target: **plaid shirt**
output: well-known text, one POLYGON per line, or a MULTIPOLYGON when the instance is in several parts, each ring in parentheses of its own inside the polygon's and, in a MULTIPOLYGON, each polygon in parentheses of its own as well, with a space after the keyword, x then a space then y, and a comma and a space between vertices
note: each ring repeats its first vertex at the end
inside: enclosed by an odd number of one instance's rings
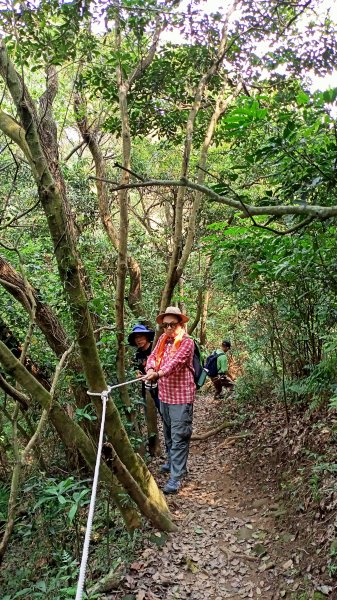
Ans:
MULTIPOLYGON (((186 335, 182 339, 179 349, 171 356, 171 352, 173 340, 169 338, 166 343, 160 367, 163 375, 158 381, 158 394, 161 402, 169 404, 189 404, 194 402, 196 387, 194 381, 193 357, 194 351, 194 341, 186 335)), ((161 336, 156 346, 146 362, 146 372, 151 368, 156 369, 156 354, 161 336)))

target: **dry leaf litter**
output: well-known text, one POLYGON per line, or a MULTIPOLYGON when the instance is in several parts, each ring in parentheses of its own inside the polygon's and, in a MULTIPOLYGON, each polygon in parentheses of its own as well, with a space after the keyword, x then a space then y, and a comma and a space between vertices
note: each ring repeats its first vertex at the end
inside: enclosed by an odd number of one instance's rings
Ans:
MULTIPOLYGON (((294 551, 294 537, 285 533, 282 548, 282 557, 274 556, 273 547, 280 537, 274 529, 274 517, 280 507, 262 489, 260 498, 245 480, 237 480, 237 469, 234 473, 232 456, 237 450, 224 442, 226 432, 205 440, 192 442, 188 467, 189 471, 183 488, 177 496, 167 497, 170 509, 179 529, 178 533, 168 535, 157 532, 148 536, 136 561, 132 563, 123 579, 119 590, 104 596, 104 600, 242 600, 246 599, 275 600, 282 598, 300 597, 302 577, 298 567, 301 554, 294 551)), ((216 427, 219 423, 219 404, 209 398, 198 398, 195 406, 194 431, 200 433, 216 427)), ((151 468, 161 486, 167 478, 158 474, 160 461, 152 461, 151 468)), ((331 596, 332 587, 315 583, 321 598, 331 596)), ((246 443, 243 438, 239 444, 246 443)))

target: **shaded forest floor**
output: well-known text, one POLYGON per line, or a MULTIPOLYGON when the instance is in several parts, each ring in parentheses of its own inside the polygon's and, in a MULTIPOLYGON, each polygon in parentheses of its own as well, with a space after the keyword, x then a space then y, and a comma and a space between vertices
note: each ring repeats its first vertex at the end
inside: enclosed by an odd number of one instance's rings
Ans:
MULTIPOLYGON (((112 600, 173 600, 198 599, 220 600, 225 599, 240 600, 248 598, 267 600, 286 598, 297 600, 319 600, 328 597, 337 600, 337 588, 327 571, 324 553, 320 554, 331 519, 325 515, 323 523, 312 524, 313 515, 308 506, 298 515, 299 498, 287 498, 282 482, 289 460, 286 449, 293 451, 292 435, 298 440, 295 418, 293 431, 279 426, 284 418, 281 411, 272 419, 260 414, 246 422, 252 436, 241 439, 235 438, 235 431, 220 433, 206 440, 192 442, 189 463, 189 475, 179 495, 168 498, 170 508, 179 527, 179 533, 167 535, 158 533, 149 535, 123 579, 119 589, 103 597, 112 600), (277 447, 276 457, 272 445, 277 447)), ((208 397, 199 397, 195 405, 194 429, 198 434, 220 425, 225 411, 228 418, 231 407, 223 401, 215 401, 208 397)), ((153 461, 151 468, 162 485, 166 478, 158 474, 160 461, 153 461)))

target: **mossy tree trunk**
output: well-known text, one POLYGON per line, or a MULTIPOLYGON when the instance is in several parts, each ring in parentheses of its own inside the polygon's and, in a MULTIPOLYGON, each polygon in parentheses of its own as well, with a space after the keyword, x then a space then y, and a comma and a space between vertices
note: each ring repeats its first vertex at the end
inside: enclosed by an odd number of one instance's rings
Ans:
POLYGON ((146 404, 146 420, 148 436, 148 444, 149 452, 151 456, 160 456, 161 450, 158 428, 157 409, 155 405, 154 401, 149 391, 146 391, 146 396, 145 400, 146 404))
MULTIPOLYGON (((65 187, 58 160, 56 129, 52 117, 52 105, 57 89, 56 73, 52 71, 47 78, 47 88, 44 100, 45 106, 42 118, 38 118, 36 108, 25 85, 9 57, 5 45, 1 42, 0 51, 0 73, 15 105, 21 125, 12 119, 11 126, 13 130, 12 139, 25 141, 20 147, 24 147, 36 182, 41 203, 45 213, 56 256, 60 278, 66 294, 76 334, 83 368, 90 391, 99 392, 107 388, 103 371, 98 354, 84 286, 81 277, 80 264, 75 246, 72 218, 65 192, 65 187)), ((152 476, 139 456, 135 454, 122 423, 118 410, 111 399, 107 403, 106 432, 119 457, 143 491, 163 513, 168 514, 167 505, 152 476)), ((97 413, 101 415, 101 400, 95 402, 97 413)))
MULTIPOLYGON (((96 449, 93 443, 78 424, 72 420, 63 408, 51 396, 14 356, 6 346, 0 340, 0 361, 7 373, 15 379, 40 405, 43 410, 48 411, 49 419, 58 432, 62 431, 63 440, 69 445, 75 442, 76 446, 86 462, 93 470, 96 460, 96 449)), ((175 531, 176 527, 172 522, 167 512, 163 513, 152 495, 147 497, 135 479, 134 479, 116 453, 118 468, 116 474, 123 487, 118 482, 104 463, 101 464, 101 479, 109 485, 112 498, 119 508, 128 528, 133 529, 139 526, 139 521, 136 510, 129 503, 125 503, 125 494, 124 489, 126 489, 141 511, 157 529, 168 531, 175 531)))
MULTIPOLYGON (((48 344, 59 359, 70 346, 71 342, 62 324, 49 305, 42 301, 40 293, 26 280, 22 277, 4 257, 0 255, 0 283, 22 306, 29 314, 30 308, 30 298, 33 298, 35 305, 35 318, 36 324, 43 334, 48 344)), ((77 407, 84 408, 88 403, 88 397, 86 387, 82 384, 76 381, 78 375, 82 370, 82 365, 77 351, 73 351, 68 362, 68 366, 71 377, 71 388, 77 407)), ((85 425, 85 430, 95 438, 97 433, 96 423, 88 421, 85 425)), ((33 375, 38 379, 37 373, 34 370, 33 375)))

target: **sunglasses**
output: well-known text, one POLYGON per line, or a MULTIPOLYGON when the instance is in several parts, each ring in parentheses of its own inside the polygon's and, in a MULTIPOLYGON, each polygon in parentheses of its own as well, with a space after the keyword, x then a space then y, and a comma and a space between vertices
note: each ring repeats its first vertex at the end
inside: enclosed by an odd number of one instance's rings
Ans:
POLYGON ((165 322, 167 323, 162 323, 162 327, 165 329, 170 328, 175 329, 179 323, 180 322, 165 322))

